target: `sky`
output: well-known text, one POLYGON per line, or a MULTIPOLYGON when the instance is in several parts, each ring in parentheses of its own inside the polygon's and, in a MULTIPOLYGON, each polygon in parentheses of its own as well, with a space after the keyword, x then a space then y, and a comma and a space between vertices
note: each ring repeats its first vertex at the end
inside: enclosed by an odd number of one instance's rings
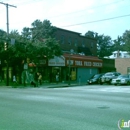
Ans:
MULTIPOLYGON (((8 10, 9 12, 9 31, 16 30, 20 33, 21 33, 23 28, 26 27, 31 27, 31 24, 37 19, 44 21, 45 19, 49 20, 52 24, 54 26, 68 30, 80 33, 84 36, 86 32, 91 31, 98 33, 100 35, 104 34, 106 36, 110 36, 113 40, 117 39, 118 36, 122 36, 123 34, 126 30, 130 30, 130 0, 0 0, 0 2, 7 3, 16 7, 9 6, 8 10)), ((4 4, 0 4, 0 29, 1 29, 5 31, 7 30, 6 7, 4 4)))

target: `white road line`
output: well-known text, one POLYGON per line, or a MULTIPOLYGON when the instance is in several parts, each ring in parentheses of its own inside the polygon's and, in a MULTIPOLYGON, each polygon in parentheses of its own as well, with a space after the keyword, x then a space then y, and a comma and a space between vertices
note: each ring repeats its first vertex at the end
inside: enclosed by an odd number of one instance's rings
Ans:
POLYGON ((100 91, 109 92, 117 92, 130 93, 130 88, 125 88, 119 87, 121 88, 102 88, 96 89, 96 91, 100 91))
POLYGON ((126 93, 130 93, 130 88, 116 87, 110 87, 110 89, 107 85, 107 87, 101 88, 94 87, 92 88, 88 87, 90 88, 86 87, 75 87, 73 88, 74 87, 67 88, 63 88, 65 89, 74 90, 78 91, 76 90, 81 91, 97 91, 110 92, 119 92, 126 93))

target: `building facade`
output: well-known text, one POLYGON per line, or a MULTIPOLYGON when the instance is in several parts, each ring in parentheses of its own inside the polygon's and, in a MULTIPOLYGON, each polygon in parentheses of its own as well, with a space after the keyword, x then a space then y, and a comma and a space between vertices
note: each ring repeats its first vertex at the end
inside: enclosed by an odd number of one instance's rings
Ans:
MULTIPOLYGON (((49 61, 46 57, 42 58, 39 57, 39 63, 37 66, 29 62, 31 61, 27 61, 28 65, 26 67, 24 63, 22 67, 23 69, 22 75, 21 77, 17 74, 20 73, 16 70, 18 69, 13 69, 10 71, 16 71, 12 73, 9 73, 13 75, 9 76, 12 81, 11 77, 14 75, 12 74, 15 73, 17 79, 21 80, 20 82, 24 83, 29 83, 29 79, 30 73, 32 76, 32 73, 37 71, 41 73, 42 75, 43 82, 56 82, 56 77, 57 73, 59 77, 59 82, 71 82, 86 83, 88 79, 94 75, 95 74, 100 73, 103 65, 103 61, 97 57, 97 43, 95 39, 84 36, 83 36, 79 33, 63 29, 59 28, 57 28, 56 33, 55 31, 54 36, 59 42, 60 47, 63 53, 63 55, 58 57, 56 56, 55 55, 53 59, 49 59, 49 61)), ((3 70, 5 75, 6 71, 6 70, 3 70)), ((3 76, 5 77, 4 79, 7 77, 3 76)))
POLYGON ((48 77, 50 78, 50 82, 54 82, 55 80, 55 76, 58 72, 60 79, 59 77, 60 82, 69 82, 69 81, 73 82, 86 83, 87 79, 88 79, 93 75, 101 72, 102 64, 102 60, 97 58, 97 44, 95 39, 90 38, 83 36, 79 33, 63 29, 59 28, 58 27, 55 33, 55 38, 59 41, 60 47, 63 53, 64 54, 60 57, 55 57, 46 62, 48 62, 48 72, 47 69, 44 71, 47 71, 45 75, 49 75, 48 77))
POLYGON ((126 51, 114 51, 111 56, 107 57, 106 56, 107 60, 114 60, 115 61, 115 65, 116 71, 121 73, 122 74, 126 74, 130 73, 130 53, 126 51))
POLYGON ((71 51, 75 54, 77 54, 89 56, 97 56, 97 43, 95 39, 84 36, 83 36, 79 33, 63 29, 59 28, 57 28, 55 34, 55 38, 59 41, 61 49, 64 53, 66 52, 71 53, 71 51))
POLYGON ((114 51, 111 56, 107 57, 112 59, 119 58, 130 58, 130 53, 126 51, 114 51))
POLYGON ((61 82, 65 82, 70 80, 70 81, 82 83, 86 83, 87 79, 88 79, 93 75, 99 73, 101 68, 102 68, 102 60, 98 59, 97 57, 89 56, 84 56, 75 54, 71 55, 66 53, 62 55, 64 56, 58 57, 54 57, 54 59, 50 59, 48 62, 48 70, 50 77, 50 79, 53 83, 55 80, 55 76, 58 72, 60 79, 61 82))
POLYGON ((115 61, 115 65, 117 72, 120 72, 122 74, 130 74, 130 58, 116 58, 115 61))

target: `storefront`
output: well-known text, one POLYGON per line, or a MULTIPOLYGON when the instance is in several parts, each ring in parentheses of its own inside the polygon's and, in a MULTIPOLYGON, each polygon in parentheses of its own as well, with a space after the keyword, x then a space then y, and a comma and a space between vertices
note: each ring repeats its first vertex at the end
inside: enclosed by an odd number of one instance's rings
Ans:
POLYGON ((89 78, 93 75, 99 73, 101 68, 102 68, 102 60, 97 58, 97 57, 90 56, 72 55, 68 54, 64 54, 63 56, 58 57, 56 56, 52 59, 48 60, 47 65, 48 66, 44 66, 43 79, 46 75, 46 80, 49 82, 56 82, 56 77, 57 73, 59 77, 59 82, 68 82, 70 80, 72 82, 86 82, 88 78, 89 78))
MULTIPOLYGON (((39 63, 33 64, 33 62, 29 62, 27 66, 23 66, 23 70, 26 72, 39 72, 41 73, 43 78, 43 82, 56 82, 56 77, 57 73, 59 77, 59 82, 80 82, 84 83, 93 75, 99 73, 103 65, 102 62, 102 60, 97 58, 98 57, 88 56, 75 55, 65 54, 59 57, 55 56, 54 58, 49 60, 45 59, 39 59, 39 63)), ((28 77, 27 74, 28 73, 26 73, 26 77, 28 77)), ((17 73, 14 73, 17 75, 18 71, 17 73)), ((20 77, 19 79, 21 79, 20 77)))
POLYGON ((56 82, 56 77, 57 73, 59 77, 59 82, 63 82, 66 81, 65 65, 65 57, 64 56, 60 56, 60 57, 55 56, 53 59, 48 60, 49 74, 49 78, 50 82, 56 82))
POLYGON ((85 83, 87 80, 88 79, 93 75, 99 73, 100 73, 100 71, 102 67, 103 66, 102 61, 101 59, 98 59, 98 57, 89 56, 77 55, 64 54, 65 59, 66 61, 64 62, 66 62, 65 66, 68 67, 68 72, 67 70, 68 74, 70 72, 71 77, 71 81, 75 81, 81 83, 79 82, 85 83))

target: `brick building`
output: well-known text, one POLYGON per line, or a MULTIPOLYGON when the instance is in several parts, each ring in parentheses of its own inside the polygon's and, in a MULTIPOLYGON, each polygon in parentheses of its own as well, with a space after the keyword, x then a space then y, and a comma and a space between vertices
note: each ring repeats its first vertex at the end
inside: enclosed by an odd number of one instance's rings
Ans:
POLYGON ((59 28, 58 27, 55 33, 55 37, 59 42, 61 49, 63 52, 63 56, 59 57, 54 57, 54 59, 50 59, 48 62, 48 67, 45 71, 44 69, 44 73, 49 73, 51 79, 49 79, 53 82, 55 80, 55 76, 57 72, 60 76, 60 81, 67 81, 71 80, 71 82, 77 82, 86 83, 87 79, 91 77, 93 75, 97 73, 101 72, 102 64, 102 60, 97 58, 97 44, 95 39, 84 36, 83 36, 79 33, 63 29, 59 28))
POLYGON ((63 29, 59 28, 58 27, 55 33, 55 36, 58 41, 59 39, 60 45, 60 46, 63 52, 71 52, 69 51, 73 50, 73 53, 78 54, 80 53, 81 54, 88 56, 97 56, 97 43, 95 39, 84 36, 83 36, 79 33, 63 29))
POLYGON ((130 58, 129 60, 130 56, 130 53, 126 51, 114 51, 111 56, 107 57, 107 60, 111 61, 109 60, 114 60, 115 64, 116 71, 122 73, 120 74, 125 74, 130 73, 130 58))
POLYGON ((116 58, 115 61, 115 65, 117 72, 120 72, 121 74, 125 74, 129 73, 130 75, 130 59, 128 58, 116 58))

